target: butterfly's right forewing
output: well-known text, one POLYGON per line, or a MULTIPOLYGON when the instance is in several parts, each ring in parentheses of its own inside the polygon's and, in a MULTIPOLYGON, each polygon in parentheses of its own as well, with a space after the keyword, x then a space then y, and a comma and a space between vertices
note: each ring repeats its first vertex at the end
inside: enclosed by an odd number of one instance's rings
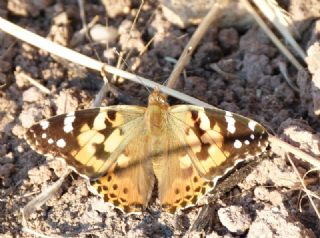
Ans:
POLYGON ((111 106, 111 107, 88 109, 57 116, 42 121, 32 126, 26 133, 26 139, 33 149, 42 154, 63 158, 69 166, 73 167, 81 174, 90 178, 94 178, 104 174, 114 161, 126 146, 131 139, 139 134, 139 127, 136 126, 142 123, 145 108, 136 106, 111 106))

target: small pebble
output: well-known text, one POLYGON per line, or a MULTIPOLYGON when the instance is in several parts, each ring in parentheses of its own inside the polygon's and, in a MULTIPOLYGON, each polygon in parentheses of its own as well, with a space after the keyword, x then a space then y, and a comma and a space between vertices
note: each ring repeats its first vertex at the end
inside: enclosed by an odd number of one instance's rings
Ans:
POLYGON ((54 101, 56 105, 57 109, 56 113, 57 115, 66 113, 71 112, 76 110, 79 104, 79 103, 78 99, 73 95, 75 95, 73 91, 71 90, 63 90, 57 96, 54 101))
POLYGON ((237 31, 233 28, 225 28, 227 29, 222 29, 219 33, 219 41, 221 46, 225 49, 237 49, 237 48, 239 44, 239 35, 237 31))
POLYGON ((41 113, 38 109, 34 108, 30 108, 26 110, 23 110, 19 116, 19 118, 23 127, 26 128, 30 128, 36 121, 36 120, 40 118, 41 113))
POLYGON ((11 163, 7 163, 1 166, 0 167, 0 178, 5 178, 10 176, 13 171, 15 167, 15 165, 11 163))
POLYGON ((37 102, 41 100, 43 98, 41 92, 35 87, 30 87, 30 88, 23 92, 22 97, 23 102, 37 102))
POLYGON ((91 28, 90 33, 91 37, 94 42, 108 43, 112 43, 117 39, 118 35, 118 31, 113 27, 107 27, 103 25, 99 24, 97 24, 91 28))
POLYGON ((238 206, 229 206, 231 207, 221 208, 218 210, 218 214, 220 222, 231 232, 239 234, 242 234, 246 232, 246 231, 249 227, 252 221, 248 214, 246 214, 243 208, 238 206))

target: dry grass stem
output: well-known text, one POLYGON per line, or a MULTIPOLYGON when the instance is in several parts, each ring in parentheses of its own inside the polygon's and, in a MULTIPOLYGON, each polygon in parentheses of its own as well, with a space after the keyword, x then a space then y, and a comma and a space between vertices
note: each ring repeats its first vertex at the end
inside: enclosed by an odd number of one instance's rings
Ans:
POLYGON ((225 1, 217 1, 217 2, 213 4, 210 10, 207 14, 203 19, 199 25, 181 54, 179 59, 169 77, 167 85, 170 88, 175 88, 176 85, 180 75, 184 68, 189 62, 191 56, 194 51, 202 38, 207 31, 207 30, 214 22, 222 11, 223 5, 226 4, 225 1))
POLYGON ((290 29, 291 28, 295 29, 293 23, 289 15, 285 10, 281 8, 275 0, 253 0, 254 3, 260 10, 269 20, 278 30, 279 32, 283 37, 292 47, 302 60, 304 60, 306 56, 306 54, 304 51, 296 41, 292 35, 290 29))
POLYGON ((50 94, 51 93, 49 89, 44 86, 31 77, 26 74, 22 72, 23 73, 19 73, 19 76, 21 76, 28 81, 34 86, 40 90, 42 92, 46 94, 50 94))
POLYGON ((300 91, 295 85, 292 81, 288 74, 287 68, 285 63, 281 62, 278 63, 278 67, 280 71, 280 72, 285 79, 288 84, 295 92, 299 93, 300 91))
POLYGON ((237 75, 230 73, 225 72, 222 70, 220 68, 216 63, 213 63, 209 65, 211 69, 212 69, 218 73, 218 74, 227 79, 233 79, 237 80, 240 78, 237 75))
POLYGON ((298 177, 301 184, 303 188, 303 190, 306 194, 307 195, 310 202, 318 218, 320 219, 320 214, 312 198, 312 192, 306 187, 302 177, 300 176, 299 172, 291 159, 289 155, 286 155, 286 156, 290 163, 294 171, 298 177))
POLYGON ((71 170, 69 169, 66 170, 66 171, 55 183, 48 187, 33 199, 25 206, 22 212, 23 218, 26 220, 36 209, 42 205, 52 197, 61 186, 64 181, 65 178, 70 174, 71 170))
POLYGON ((317 159, 313 157, 299 149, 283 141, 275 136, 269 135, 269 140, 271 143, 271 147, 276 146, 278 146, 285 150, 286 152, 291 153, 298 157, 302 160, 306 162, 307 162, 320 170, 320 160, 317 159))
POLYGON ((297 60, 289 50, 282 43, 278 38, 271 30, 259 15, 249 2, 248 0, 241 0, 243 5, 244 5, 250 14, 251 14, 262 29, 268 36, 270 39, 276 46, 298 70, 304 70, 304 68, 297 60))

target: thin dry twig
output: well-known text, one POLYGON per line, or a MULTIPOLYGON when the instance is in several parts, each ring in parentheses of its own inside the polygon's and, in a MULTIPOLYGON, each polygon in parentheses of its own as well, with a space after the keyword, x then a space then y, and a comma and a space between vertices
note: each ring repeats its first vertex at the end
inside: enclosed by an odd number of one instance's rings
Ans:
POLYGON ((301 48, 292 35, 288 27, 294 27, 293 23, 289 15, 285 10, 281 8, 275 0, 253 0, 254 3, 260 10, 269 20, 278 30, 279 32, 283 37, 292 47, 295 51, 301 58, 303 60, 305 60, 306 56, 306 54, 302 48, 301 48))
POLYGON ((92 103, 92 107, 97 107, 101 106, 101 104, 105 96, 107 91, 109 91, 109 82, 105 73, 102 71, 101 73, 103 77, 103 84, 98 93, 96 94, 94 102, 92 103))
MULTIPOLYGON (((119 52, 118 52, 116 48, 113 48, 114 53, 118 56, 117 65, 116 63, 116 68, 123 69, 123 65, 126 65, 127 67, 125 59, 123 57, 124 53, 123 51, 119 52)), ((116 75, 113 75, 112 80, 112 82, 116 82, 118 78, 116 75)), ((130 52, 129 53, 130 55, 130 52)))
POLYGON ((28 81, 33 85, 39 89, 41 91, 46 94, 50 94, 51 93, 49 89, 44 86, 31 77, 26 74, 22 72, 20 72, 19 75, 20 76, 27 80, 28 81))
POLYGON ((278 146, 282 148, 287 152, 291 153, 295 155, 304 161, 305 161, 317 168, 320 169, 320 160, 317 159, 299 149, 283 141, 275 136, 269 135, 269 140, 271 143, 271 147, 276 146, 278 146))
POLYGON ((302 186, 304 191, 308 197, 309 200, 315 212, 319 219, 320 219, 320 214, 312 198, 312 195, 310 190, 306 187, 304 182, 299 173, 296 167, 290 157, 291 156, 286 155, 286 157, 289 161, 294 171, 298 177, 300 182, 302 186))
POLYGON ((209 65, 211 69, 212 69, 222 76, 223 77, 227 79, 239 79, 239 77, 237 75, 230 73, 225 72, 222 70, 220 68, 216 63, 213 63, 209 65))
MULTIPOLYGON (((126 63, 131 56, 133 52, 133 48, 130 48, 129 52, 126 54, 124 58, 123 59, 124 53, 123 51, 120 52, 121 58, 118 59, 118 64, 117 68, 123 69, 126 64, 127 67, 127 63, 126 63)), ((138 10, 136 14, 130 29, 129 34, 129 38, 127 42, 128 44, 131 39, 131 37, 132 31, 136 28, 136 24, 138 19, 141 12, 141 10, 144 4, 144 0, 141 0, 141 2, 138 10)))
POLYGON ((287 68, 285 64, 283 62, 279 62, 278 65, 278 67, 281 73, 290 87, 296 92, 299 93, 300 91, 294 84, 288 74, 287 68))
POLYGON ((137 20, 138 20, 138 16, 140 15, 142 8, 144 4, 144 0, 141 0, 141 2, 138 10, 133 22, 131 27, 130 32, 135 28, 137 20))
POLYGON ((147 43, 144 47, 139 53, 139 57, 143 55, 147 50, 151 44, 152 44, 154 40, 156 35, 154 35, 147 43))
POLYGON ((192 54, 196 48, 202 38, 207 31, 209 27, 213 24, 215 20, 217 20, 222 11, 221 10, 227 2, 228 1, 216 1, 212 6, 210 10, 207 14, 203 19, 194 33, 186 46, 183 51, 178 61, 170 75, 168 81, 167 86, 170 88, 175 88, 176 85, 179 77, 185 66, 189 61, 191 57, 192 54))
POLYGON ((85 11, 84 7, 84 3, 83 0, 78 0, 79 11, 82 24, 85 34, 89 40, 90 38, 89 33, 89 29, 87 23, 85 11))
POLYGON ((26 221, 31 214, 39 207, 52 197, 61 186, 64 181, 65 178, 70 174, 71 170, 69 169, 67 169, 67 170, 55 183, 48 187, 33 199, 24 207, 22 212, 23 218, 26 221))
POLYGON ((36 237, 46 238, 51 237, 55 237, 53 236, 47 236, 29 227, 28 223, 28 219, 33 212, 51 198, 61 186, 67 176, 70 174, 71 170, 68 168, 66 171, 55 183, 48 187, 38 195, 29 202, 22 210, 22 230, 23 232, 31 234, 36 237))
POLYGON ((72 39, 71 39, 69 44, 72 48, 73 47, 79 44, 79 42, 82 42, 87 34, 88 30, 89 30, 98 22, 100 18, 99 16, 94 16, 91 21, 86 25, 82 27, 83 28, 73 34, 72 39))
POLYGON ((304 68, 297 60, 293 55, 286 47, 270 29, 267 25, 255 10, 249 2, 248 0, 241 0, 243 5, 244 5, 250 14, 252 14, 252 15, 264 32, 268 35, 270 39, 278 48, 287 58, 297 69, 298 70, 303 70, 304 68))

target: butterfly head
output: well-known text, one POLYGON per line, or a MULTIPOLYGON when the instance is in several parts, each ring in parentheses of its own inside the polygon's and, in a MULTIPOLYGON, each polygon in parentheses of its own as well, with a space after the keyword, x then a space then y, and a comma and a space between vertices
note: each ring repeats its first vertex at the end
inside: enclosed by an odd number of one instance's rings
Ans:
POLYGON ((162 93, 161 92, 159 88, 155 88, 153 92, 150 95, 148 101, 148 105, 151 106, 158 106, 163 109, 167 109, 169 106, 169 105, 167 101, 166 96, 162 93))

